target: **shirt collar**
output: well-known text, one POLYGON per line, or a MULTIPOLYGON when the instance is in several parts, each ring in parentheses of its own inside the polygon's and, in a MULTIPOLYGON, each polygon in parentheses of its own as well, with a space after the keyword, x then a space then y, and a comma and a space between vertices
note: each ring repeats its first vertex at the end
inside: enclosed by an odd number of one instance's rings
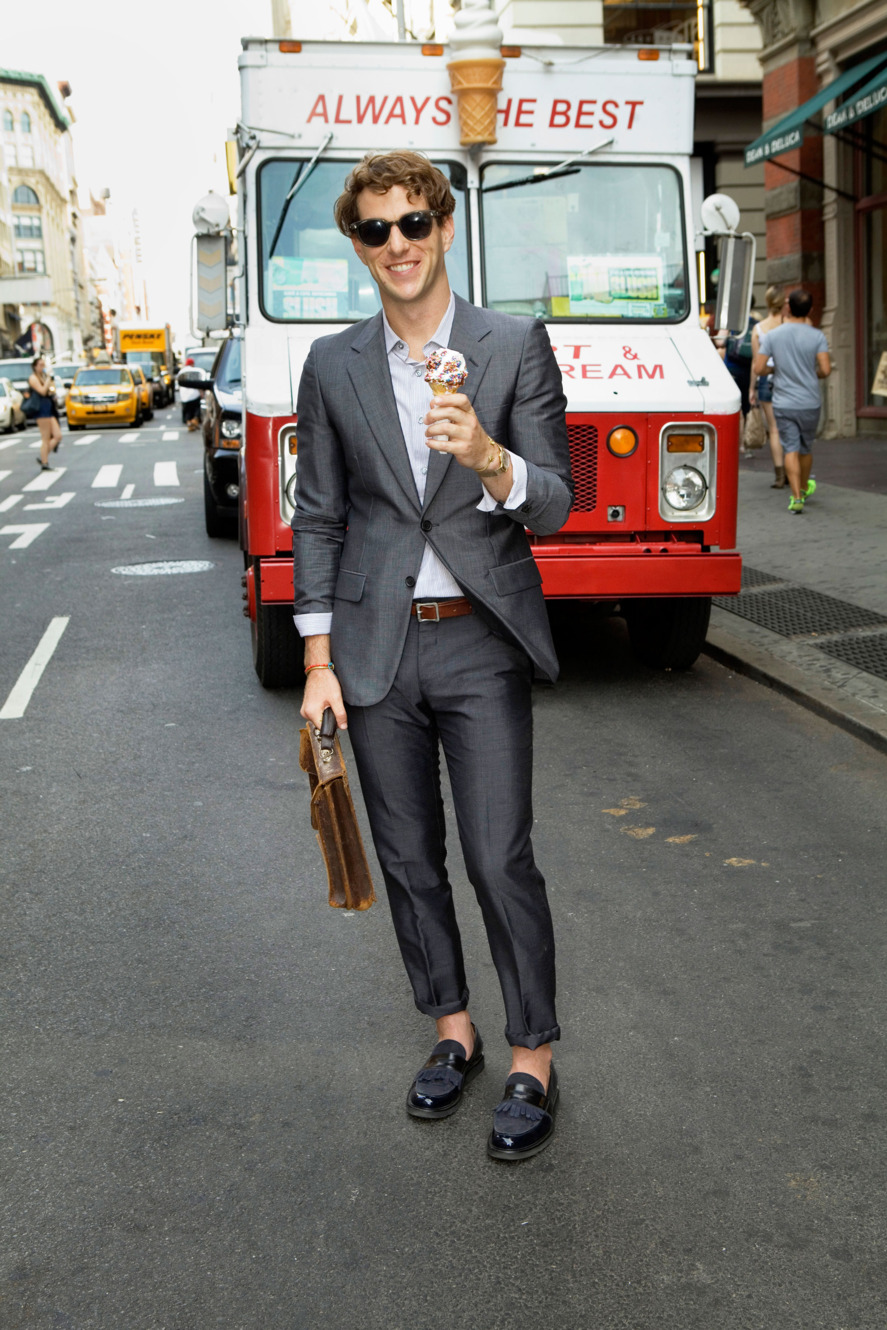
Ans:
MULTIPOLYGON (((446 348, 451 334, 455 310, 455 297, 451 290, 449 303, 442 319, 435 332, 425 345, 423 351, 427 355, 430 349, 441 348, 446 348)), ((406 362, 409 358, 409 350, 407 346, 391 328, 383 309, 382 314, 386 351, 388 355, 394 354, 406 362)))

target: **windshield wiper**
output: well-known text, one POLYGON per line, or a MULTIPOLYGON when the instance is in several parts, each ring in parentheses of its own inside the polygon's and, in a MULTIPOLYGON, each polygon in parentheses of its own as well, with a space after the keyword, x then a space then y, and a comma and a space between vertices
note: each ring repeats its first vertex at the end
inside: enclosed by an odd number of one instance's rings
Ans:
POLYGON ((543 170, 526 177, 482 188, 481 192, 484 193, 544 182, 550 179, 579 173, 580 168, 573 167, 573 163, 580 161, 610 145, 614 142, 613 135, 585 150, 553 166, 550 170, 543 170))
POLYGON ((333 133, 329 132, 324 139, 308 163, 300 162, 298 169, 282 205, 268 253, 269 258, 273 257, 276 245, 278 241, 286 219, 292 199, 307 182, 317 163, 333 138, 333 133))

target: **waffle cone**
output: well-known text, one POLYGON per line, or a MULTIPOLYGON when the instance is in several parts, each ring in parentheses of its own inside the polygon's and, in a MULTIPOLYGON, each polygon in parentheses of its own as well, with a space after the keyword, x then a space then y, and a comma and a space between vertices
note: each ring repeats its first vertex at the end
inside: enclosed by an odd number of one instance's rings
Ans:
POLYGON ((464 146, 476 143, 493 143, 497 142, 496 129, 497 95, 502 85, 502 73, 505 62, 502 58, 491 57, 486 59, 452 60, 448 65, 452 90, 457 98, 460 126, 460 143, 464 146))
POLYGON ((431 380, 429 385, 434 395, 443 395, 451 391, 447 386, 437 381, 431 380))

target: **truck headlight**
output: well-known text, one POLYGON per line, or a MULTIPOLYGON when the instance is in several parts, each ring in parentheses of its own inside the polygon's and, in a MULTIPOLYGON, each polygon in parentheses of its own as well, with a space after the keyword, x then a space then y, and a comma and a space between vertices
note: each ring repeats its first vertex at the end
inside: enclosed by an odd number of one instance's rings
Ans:
POLYGON ((285 488, 286 497, 291 506, 295 509, 297 505, 295 496, 296 486, 296 474, 295 469, 287 482, 285 488))
POLYGON ((235 418, 223 418, 220 425, 220 432, 223 438, 228 439, 235 439, 240 437, 242 428, 241 421, 235 418))
POLYGON ((708 487, 705 478, 697 469, 687 466, 680 466, 668 473, 663 484, 663 495, 669 506, 678 511, 692 510, 702 504, 706 496, 708 487))

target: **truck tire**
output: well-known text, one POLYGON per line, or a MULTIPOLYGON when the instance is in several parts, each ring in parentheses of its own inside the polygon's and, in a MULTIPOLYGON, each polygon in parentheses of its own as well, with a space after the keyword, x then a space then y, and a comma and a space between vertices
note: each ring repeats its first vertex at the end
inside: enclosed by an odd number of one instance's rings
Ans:
POLYGON ((205 521, 205 528, 208 536, 214 538, 232 538, 236 533, 236 515, 232 509, 220 508, 217 504, 205 470, 203 478, 205 521))
POLYGON ((255 671, 262 686, 267 689, 294 687, 301 681, 301 641, 293 621, 292 607, 277 605, 265 605, 261 604, 259 568, 255 565, 256 571, 255 585, 256 619, 251 624, 253 659, 255 671))
POLYGON ((632 650, 638 660, 653 669, 666 670, 687 670, 694 664, 704 645, 709 624, 711 605, 711 597, 669 597, 659 598, 628 600, 623 603, 622 612, 626 620, 632 650))

